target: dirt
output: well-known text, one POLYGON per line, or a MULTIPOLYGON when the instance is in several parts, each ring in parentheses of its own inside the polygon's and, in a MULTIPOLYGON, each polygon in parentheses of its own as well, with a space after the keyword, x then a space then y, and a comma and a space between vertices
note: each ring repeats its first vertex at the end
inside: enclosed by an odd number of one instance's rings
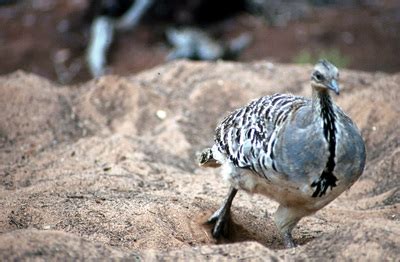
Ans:
POLYGON ((399 94, 400 74, 371 73, 341 70, 342 95, 333 97, 358 125, 366 142, 368 157, 365 172, 354 186, 325 208, 313 215, 302 220, 294 233, 295 241, 300 245, 296 249, 286 250, 271 218, 277 204, 264 197, 240 192, 233 203, 231 233, 228 238, 217 242, 210 236, 210 229, 204 222, 223 200, 229 186, 220 176, 218 169, 203 169, 196 166, 196 153, 212 143, 214 129, 218 121, 228 112, 254 98, 279 92, 288 92, 310 96, 309 80, 310 66, 274 64, 269 62, 243 63, 218 62, 214 63, 181 61, 166 64, 136 75, 126 77, 108 76, 77 85, 61 86, 36 75, 20 71, 0 77, 0 228, 0 260, 5 261, 18 259, 71 260, 104 259, 161 260, 301 260, 397 260, 400 256, 400 178, 399 94))
MULTIPOLYGON (((388 0, 385 1, 367 1, 359 5, 333 5, 326 7, 315 7, 303 18, 289 23, 283 27, 274 27, 267 24, 264 19, 243 13, 209 26, 219 39, 229 40, 245 32, 253 36, 253 42, 241 55, 237 60, 246 62, 264 59, 279 62, 292 63, 299 54, 307 52, 316 56, 323 51, 336 50, 349 61, 348 68, 371 71, 400 72, 400 61, 396 55, 400 45, 400 6, 398 1, 388 0)), ((89 25, 84 19, 88 1, 80 0, 69 1, 27 0, 14 5, 0 7, 0 73, 4 74, 13 72, 20 69, 40 75, 62 84, 81 83, 91 78, 86 66, 84 57, 89 35, 89 25)), ((167 55, 171 48, 165 41, 164 31, 168 23, 147 17, 138 27, 131 31, 117 34, 109 56, 109 72, 119 75, 131 75, 164 63, 167 55)))

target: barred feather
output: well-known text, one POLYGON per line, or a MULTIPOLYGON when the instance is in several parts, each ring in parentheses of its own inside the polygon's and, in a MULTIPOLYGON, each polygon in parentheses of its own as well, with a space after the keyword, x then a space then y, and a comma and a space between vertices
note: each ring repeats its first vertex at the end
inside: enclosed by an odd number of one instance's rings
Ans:
POLYGON ((278 94, 271 96, 266 96, 251 102, 247 105, 234 111, 224 119, 216 129, 215 143, 220 151, 237 167, 250 169, 259 175, 267 179, 267 171, 274 170, 274 158, 273 154, 276 134, 284 123, 293 113, 306 104, 312 101, 302 97, 284 94, 278 94))

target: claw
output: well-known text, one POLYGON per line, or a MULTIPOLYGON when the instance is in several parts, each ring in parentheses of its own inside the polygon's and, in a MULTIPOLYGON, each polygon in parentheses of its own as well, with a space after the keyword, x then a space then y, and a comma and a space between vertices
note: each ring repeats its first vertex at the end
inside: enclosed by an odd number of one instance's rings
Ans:
POLYGON ((228 231, 228 227, 230 216, 230 211, 225 208, 220 208, 208 219, 207 223, 210 224, 214 224, 212 231, 212 234, 214 238, 218 238, 222 236, 227 236, 228 231))
POLYGON ((228 229, 229 219, 229 215, 225 218, 221 217, 221 218, 217 220, 213 228, 212 233, 213 237, 217 239, 221 237, 222 236, 227 237, 228 235, 229 230, 228 229))
POLYGON ((216 222, 221 216, 224 210, 225 206, 226 205, 223 205, 211 215, 207 221, 208 224, 212 224, 216 222))

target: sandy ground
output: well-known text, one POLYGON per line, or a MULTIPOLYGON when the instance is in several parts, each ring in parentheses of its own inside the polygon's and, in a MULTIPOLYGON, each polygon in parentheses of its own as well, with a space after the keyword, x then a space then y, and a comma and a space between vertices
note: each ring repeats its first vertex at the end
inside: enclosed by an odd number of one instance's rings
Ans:
POLYGON ((368 157, 365 173, 352 188, 328 206, 314 215, 302 220, 293 235, 300 247, 286 251, 271 218, 277 204, 263 197, 240 192, 233 203, 233 220, 230 237, 217 243, 210 235, 210 228, 203 223, 223 200, 228 188, 216 169, 202 169, 197 167, 194 159, 197 152, 211 144, 216 123, 229 111, 259 96, 282 92, 310 95, 309 78, 311 67, 274 64, 264 61, 246 64, 220 62, 214 63, 178 61, 129 77, 108 76, 76 86, 60 86, 37 76, 19 71, 0 78, 0 260, 27 259, 47 259, 73 260, 118 258, 152 260, 273 260, 324 259, 347 260, 394 261, 400 258, 400 171, 399 100, 400 74, 369 73, 341 70, 342 93, 334 99, 354 120, 361 130, 367 146, 368 157))

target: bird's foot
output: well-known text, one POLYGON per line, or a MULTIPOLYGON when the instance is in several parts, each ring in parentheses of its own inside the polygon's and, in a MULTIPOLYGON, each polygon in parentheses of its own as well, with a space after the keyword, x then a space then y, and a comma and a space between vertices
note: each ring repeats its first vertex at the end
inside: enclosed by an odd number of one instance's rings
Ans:
POLYGON ((222 236, 227 236, 228 234, 228 228, 230 217, 230 210, 232 203, 233 200, 238 190, 235 188, 231 186, 228 195, 223 204, 208 220, 207 223, 210 224, 214 224, 212 231, 212 234, 214 238, 218 238, 222 236))
POLYGON ((291 233, 284 233, 283 236, 283 240, 284 244, 287 249, 291 248, 295 248, 297 245, 294 243, 291 233))
POLYGON ((214 224, 213 228, 212 229, 212 236, 217 239, 221 237, 222 236, 226 237, 228 234, 228 227, 230 216, 230 210, 224 206, 220 208, 207 220, 208 225, 209 224, 214 224))

